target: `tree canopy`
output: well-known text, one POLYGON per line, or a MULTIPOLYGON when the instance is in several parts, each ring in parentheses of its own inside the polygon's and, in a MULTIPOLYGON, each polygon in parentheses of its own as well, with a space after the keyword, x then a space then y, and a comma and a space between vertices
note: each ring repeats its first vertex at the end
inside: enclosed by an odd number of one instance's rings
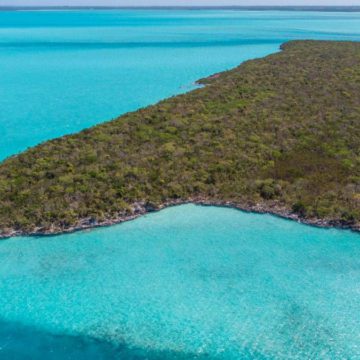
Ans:
POLYGON ((329 222, 349 224, 356 227, 360 221, 360 42, 295 41, 284 44, 281 52, 259 59, 248 61, 236 68, 200 81, 205 86, 185 94, 176 96, 75 134, 48 141, 2 162, 0 166, 0 235, 5 236, 15 231, 22 234, 64 231, 85 222, 91 225, 135 214, 139 207, 155 209, 168 202, 198 199, 217 202, 230 201, 250 208, 260 204, 266 208, 279 207, 304 219, 323 219, 329 222))

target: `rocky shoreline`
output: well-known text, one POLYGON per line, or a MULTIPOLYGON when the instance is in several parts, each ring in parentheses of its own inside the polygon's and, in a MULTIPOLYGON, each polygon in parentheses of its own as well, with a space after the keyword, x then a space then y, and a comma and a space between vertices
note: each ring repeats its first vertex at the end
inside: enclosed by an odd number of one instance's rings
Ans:
POLYGON ((252 205, 229 201, 213 200, 202 198, 196 198, 185 200, 170 200, 165 202, 159 206, 155 206, 151 204, 142 202, 137 202, 132 206, 133 210, 133 214, 119 214, 113 217, 100 222, 90 218, 82 219, 75 225, 63 228, 54 226, 49 229, 38 228, 28 232, 20 230, 10 229, 0 234, 0 239, 22 236, 53 236, 70 233, 102 227, 106 227, 137 219, 138 218, 149 213, 159 211, 168 207, 189 204, 193 204, 201 206, 212 206, 232 208, 242 211, 261 214, 268 214, 295 221, 307 225, 324 228, 333 228, 351 230, 356 232, 360 232, 360 224, 337 220, 333 220, 314 218, 302 218, 285 207, 275 203, 268 204, 260 203, 252 205))
POLYGON ((360 117, 360 84, 350 74, 360 72, 360 44, 356 42, 338 41, 290 41, 281 46, 281 52, 244 63, 239 66, 198 81, 204 88, 173 97, 72 135, 50 140, 2 162, 0 168, 0 238, 27 235, 54 235, 121 223, 169 206, 190 203, 201 205, 224 206, 251 212, 267 213, 318 227, 333 227, 360 231, 360 183, 359 142, 360 122, 354 120, 360 117), (337 100, 329 102, 329 94, 337 100))

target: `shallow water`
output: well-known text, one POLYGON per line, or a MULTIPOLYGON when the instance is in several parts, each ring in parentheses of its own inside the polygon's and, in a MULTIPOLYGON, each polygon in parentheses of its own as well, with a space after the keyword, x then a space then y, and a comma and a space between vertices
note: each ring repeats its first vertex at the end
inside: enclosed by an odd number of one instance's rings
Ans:
POLYGON ((14 359, 22 359, 21 351, 32 359, 42 359, 45 354, 55 359, 72 358, 83 359, 137 358, 160 359, 167 358, 280 359, 356 359, 360 357, 360 238, 358 234, 348 231, 318 229, 268 215, 249 214, 232 209, 183 205, 148 215, 137 220, 108 228, 48 238, 14 238, 0 243, 0 348, 4 358, 12 352, 14 359))
POLYGON ((235 66, 245 60, 262 56, 277 51, 282 42, 293 39, 321 39, 360 40, 360 13, 283 12, 269 11, 144 11, 122 10, 118 11, 58 11, 0 12, 0 125, 1 135, 0 160, 45 140, 77 131, 129 111, 134 110, 175 94, 190 90, 197 79, 235 66))

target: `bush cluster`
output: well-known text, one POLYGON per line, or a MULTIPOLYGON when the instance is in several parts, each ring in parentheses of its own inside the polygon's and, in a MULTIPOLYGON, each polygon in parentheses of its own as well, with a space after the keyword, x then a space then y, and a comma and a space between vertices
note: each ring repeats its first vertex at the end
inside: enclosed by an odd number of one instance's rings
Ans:
POLYGON ((88 218, 95 222, 136 211, 136 202, 146 202, 155 207, 168 200, 201 197, 211 200, 237 201, 245 204, 276 203, 307 218, 315 217, 359 223, 360 216, 360 43, 349 42, 295 41, 285 44, 282 52, 245 63, 234 69, 200 81, 205 87, 167 100, 75 134, 46 142, 8 159, 0 165, 0 231, 11 229, 31 231, 36 228, 49 229, 53 226, 64 229, 76 224, 81 219, 88 218))

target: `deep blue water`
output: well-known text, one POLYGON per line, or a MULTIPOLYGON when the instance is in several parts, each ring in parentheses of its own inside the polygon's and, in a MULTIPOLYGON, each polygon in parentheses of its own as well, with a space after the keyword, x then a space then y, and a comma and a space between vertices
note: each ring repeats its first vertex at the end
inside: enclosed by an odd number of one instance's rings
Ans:
MULTIPOLYGON (((118 226, 48 238, 16 238, 0 242, 0 359, 11 360, 74 359, 79 360, 140 359, 360 359, 360 235, 347 231, 318 229, 266 215, 249 214, 230 209, 187 205, 171 208, 118 226)), ((282 42, 292 39, 317 39, 360 40, 360 13, 205 11, 127 11, 0 12, 0 121, 1 137, 0 158, 4 158, 47 139, 76 131, 175 94, 190 90, 196 79, 230 68, 245 60, 277 51, 282 42)))
POLYGON ((121 114, 153 103, 159 100, 191 89, 197 79, 235 66, 245 60, 265 55, 277 51, 282 42, 293 39, 323 39, 360 40, 360 13, 248 11, 169 11, 144 11, 122 10, 115 11, 34 11, 0 12, 0 121, 1 137, 0 160, 45 140, 77 131, 121 114))

